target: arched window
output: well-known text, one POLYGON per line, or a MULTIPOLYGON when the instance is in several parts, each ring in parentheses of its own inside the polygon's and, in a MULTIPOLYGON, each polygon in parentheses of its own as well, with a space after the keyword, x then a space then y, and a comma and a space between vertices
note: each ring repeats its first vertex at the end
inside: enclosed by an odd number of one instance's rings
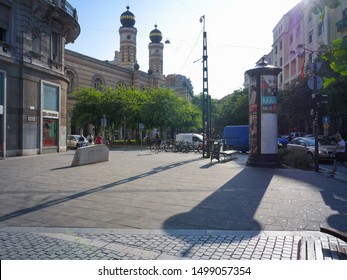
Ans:
POLYGON ((67 94, 70 95, 74 90, 76 85, 75 84, 75 77, 74 73, 70 70, 67 70, 67 76, 69 80, 69 82, 67 90, 67 94))
POLYGON ((102 88, 103 82, 101 78, 99 77, 95 77, 93 83, 93 87, 98 90, 101 90, 102 88))

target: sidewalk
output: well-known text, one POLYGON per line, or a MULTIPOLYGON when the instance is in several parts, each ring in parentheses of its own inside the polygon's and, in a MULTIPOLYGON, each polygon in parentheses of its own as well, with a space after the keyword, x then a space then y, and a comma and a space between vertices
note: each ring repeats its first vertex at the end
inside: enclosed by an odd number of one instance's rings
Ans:
MULTIPOLYGON (((154 154, 147 151, 121 149, 110 151, 110 161, 89 166, 70 167, 74 151, 59 154, 7 159, 0 162, 0 259, 170 259, 174 258, 205 259, 296 259, 298 241, 303 236, 311 236, 324 247, 329 245, 328 241, 337 244, 338 240, 318 232, 319 224, 347 232, 347 177, 342 171, 333 179, 325 178, 325 174, 298 170, 257 168, 245 166, 247 156, 240 154, 235 160, 224 163, 213 163, 197 154, 164 153, 154 154)), ((324 259, 335 258, 327 253, 324 259)))

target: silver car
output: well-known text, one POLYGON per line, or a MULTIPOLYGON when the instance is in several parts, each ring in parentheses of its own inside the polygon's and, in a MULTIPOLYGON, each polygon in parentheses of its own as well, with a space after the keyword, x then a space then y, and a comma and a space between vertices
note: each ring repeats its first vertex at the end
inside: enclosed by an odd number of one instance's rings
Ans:
MULTIPOLYGON (((305 155, 309 158, 313 159, 315 155, 315 138, 307 137, 297 137, 286 145, 288 150, 298 154, 305 155)), ((335 157, 335 145, 324 139, 318 139, 318 154, 319 160, 333 160, 335 157)))
POLYGON ((71 148, 76 149, 79 147, 83 146, 87 146, 88 145, 88 141, 84 136, 84 140, 83 143, 80 143, 79 141, 80 135, 68 135, 67 138, 67 148, 71 148))

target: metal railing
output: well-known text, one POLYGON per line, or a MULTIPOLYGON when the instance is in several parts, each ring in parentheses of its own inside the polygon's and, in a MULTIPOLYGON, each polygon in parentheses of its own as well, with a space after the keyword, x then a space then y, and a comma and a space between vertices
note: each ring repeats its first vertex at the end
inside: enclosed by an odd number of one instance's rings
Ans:
POLYGON ((68 1, 64 0, 44 0, 47 2, 64 10, 77 21, 78 21, 77 12, 76 10, 68 1))

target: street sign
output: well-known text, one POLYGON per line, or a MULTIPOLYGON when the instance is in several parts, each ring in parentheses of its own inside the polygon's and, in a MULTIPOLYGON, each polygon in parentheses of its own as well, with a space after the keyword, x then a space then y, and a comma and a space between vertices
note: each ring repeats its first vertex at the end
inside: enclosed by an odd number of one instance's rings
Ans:
POLYGON ((318 90, 322 88, 323 86, 323 80, 320 76, 316 76, 316 89, 315 86, 315 76, 314 78, 313 76, 309 78, 307 83, 308 87, 312 90, 318 90))
POLYGON ((322 64, 321 62, 315 63, 312 62, 308 64, 310 69, 314 71, 318 71, 322 65, 322 64))

